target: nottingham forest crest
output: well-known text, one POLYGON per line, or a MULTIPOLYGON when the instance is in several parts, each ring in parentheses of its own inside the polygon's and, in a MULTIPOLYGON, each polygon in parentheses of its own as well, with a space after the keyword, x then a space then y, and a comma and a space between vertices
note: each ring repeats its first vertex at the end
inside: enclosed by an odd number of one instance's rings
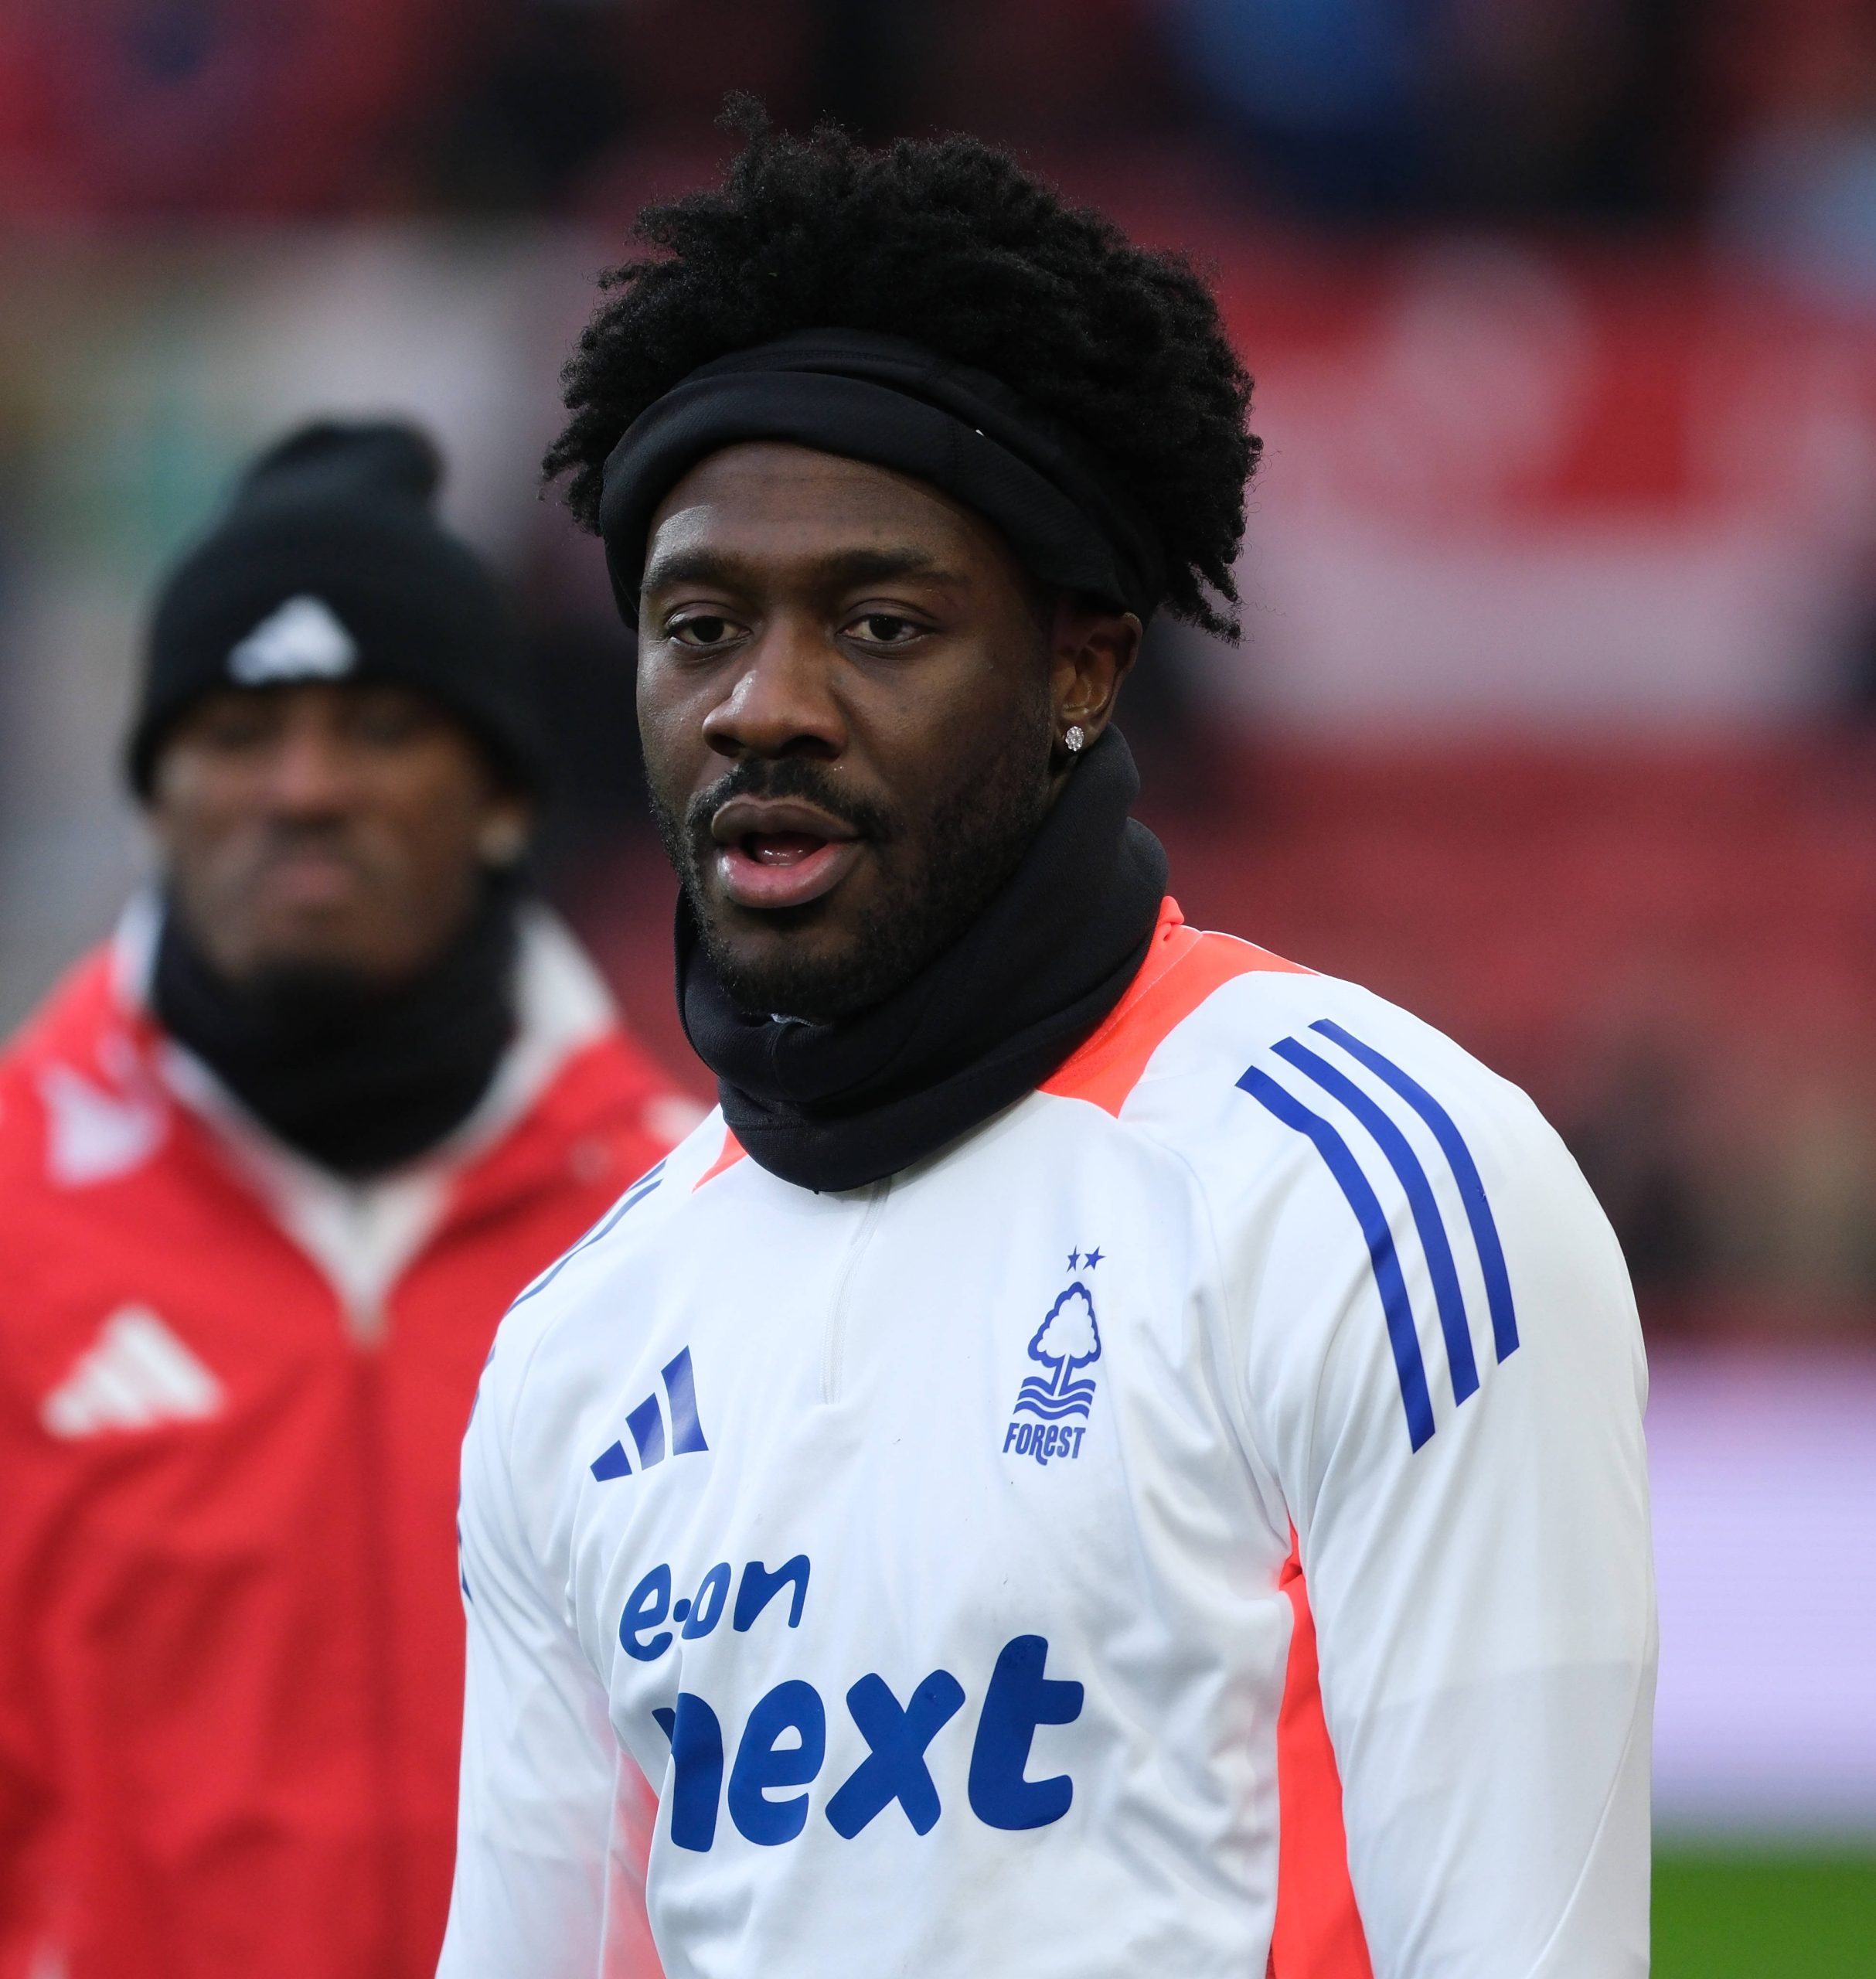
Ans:
POLYGON ((1030 1340, 1027 1354, 1041 1371, 1025 1376, 1020 1385, 1003 1446, 1004 1453, 1028 1457, 1044 1466, 1054 1458, 1078 1459, 1096 1391, 1096 1377, 1084 1372, 1099 1361, 1102 1350, 1099 1320, 1089 1282, 1104 1255, 1098 1247, 1084 1254, 1078 1248, 1070 1252, 1067 1265, 1071 1280, 1055 1299, 1030 1340))

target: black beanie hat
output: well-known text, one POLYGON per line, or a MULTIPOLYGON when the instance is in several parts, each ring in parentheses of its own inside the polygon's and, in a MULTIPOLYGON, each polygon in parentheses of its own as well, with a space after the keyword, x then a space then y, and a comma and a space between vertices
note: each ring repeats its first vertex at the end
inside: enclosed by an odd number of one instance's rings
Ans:
POLYGON ((426 693, 475 734, 506 776, 529 791, 542 782, 541 742, 520 644, 508 605, 492 574, 468 545, 440 526, 432 507, 442 468, 437 448, 418 428, 401 423, 319 421, 298 430, 265 451, 246 472, 226 511, 164 581, 148 631, 141 697, 127 751, 131 783, 147 799, 155 758, 171 724, 196 701, 218 690, 338 680, 393 682, 426 693))

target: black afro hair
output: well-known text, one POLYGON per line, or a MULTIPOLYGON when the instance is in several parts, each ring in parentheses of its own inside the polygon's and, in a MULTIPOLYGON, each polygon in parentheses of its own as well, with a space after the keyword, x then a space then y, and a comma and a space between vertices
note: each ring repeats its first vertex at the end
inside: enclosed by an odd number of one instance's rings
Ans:
POLYGON ((898 335, 996 376, 1074 432, 1114 468, 1160 533, 1170 569, 1166 604, 1177 615, 1227 636, 1237 634, 1233 566, 1243 536, 1244 491, 1261 447, 1246 427, 1251 382, 1227 337, 1210 289, 1184 257, 1135 247, 1100 214, 1072 207, 1005 153, 963 135, 871 151, 833 127, 801 140, 774 132, 752 99, 733 99, 727 119, 747 139, 721 186, 645 209, 635 237, 653 250, 602 278, 611 295, 592 319, 562 376, 570 420, 545 458, 549 477, 570 472, 568 504, 583 526, 597 531, 604 458, 632 420, 692 370, 714 358, 808 328, 836 327, 898 335))

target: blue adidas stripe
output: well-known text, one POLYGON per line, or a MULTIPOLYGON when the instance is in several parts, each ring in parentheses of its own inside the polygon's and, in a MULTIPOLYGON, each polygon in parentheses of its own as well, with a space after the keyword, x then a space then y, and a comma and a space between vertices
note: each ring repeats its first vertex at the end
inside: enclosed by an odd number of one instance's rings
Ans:
POLYGON ((708 1449, 699 1418, 689 1350, 686 1345, 660 1371, 671 1408, 672 1451, 674 1454, 700 1453, 708 1449))
POLYGON ((626 1425, 638 1451, 641 1470, 662 1463, 666 1455, 666 1439, 663 1421, 655 1395, 649 1397, 627 1415, 626 1425))
POLYGON ((1473 1234, 1486 1287, 1497 1361, 1503 1362, 1519 1344, 1512 1293, 1502 1245, 1479 1172, 1461 1133, 1445 1109, 1402 1068, 1331 1020, 1316 1021, 1310 1028, 1331 1040, 1372 1071, 1409 1104, 1431 1130, 1452 1169, 1473 1234))
POLYGON ((665 1162, 662 1160, 633 1184, 623 1199, 585 1235, 512 1302, 510 1312, 546 1289, 574 1257, 608 1235, 624 1216, 655 1190, 661 1183, 665 1162))
POLYGON ((1405 1191, 1433 1285, 1456 1405, 1477 1391, 1479 1380, 1462 1295, 1445 1227, 1423 1166, 1400 1128, 1367 1092, 1293 1037, 1276 1044, 1274 1051, 1328 1092, 1359 1120, 1385 1156, 1405 1191))
POLYGON ((1255 1065, 1245 1071, 1237 1084, 1284 1124, 1310 1139, 1353 1209, 1367 1245, 1382 1304, 1407 1419, 1411 1449, 1418 1452, 1434 1435, 1432 1410, 1410 1300, 1390 1228, 1381 1204, 1346 1143, 1334 1127, 1255 1065))

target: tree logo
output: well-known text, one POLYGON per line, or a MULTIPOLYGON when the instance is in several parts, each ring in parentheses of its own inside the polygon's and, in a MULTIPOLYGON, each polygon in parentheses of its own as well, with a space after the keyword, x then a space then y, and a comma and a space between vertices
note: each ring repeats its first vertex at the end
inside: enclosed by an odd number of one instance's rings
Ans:
POLYGON ((1047 1371, 1045 1375, 1029 1376, 1021 1382, 1014 1412, 1054 1422, 1071 1415, 1087 1419, 1095 1391, 1093 1377, 1077 1378, 1078 1371, 1098 1361, 1102 1352, 1099 1325, 1091 1295, 1078 1278, 1059 1295, 1028 1345, 1028 1355, 1047 1371))
POLYGON ((1045 1371, 1023 1378, 1005 1436, 1003 1453, 1031 1460, 1044 1467, 1055 1460, 1078 1460, 1096 1388, 1095 1379, 1080 1372, 1099 1361, 1102 1353, 1101 1329, 1088 1282, 1104 1256, 1098 1246, 1084 1253, 1078 1246, 1069 1253, 1067 1269, 1071 1280, 1052 1304, 1028 1344, 1027 1355, 1045 1371))

